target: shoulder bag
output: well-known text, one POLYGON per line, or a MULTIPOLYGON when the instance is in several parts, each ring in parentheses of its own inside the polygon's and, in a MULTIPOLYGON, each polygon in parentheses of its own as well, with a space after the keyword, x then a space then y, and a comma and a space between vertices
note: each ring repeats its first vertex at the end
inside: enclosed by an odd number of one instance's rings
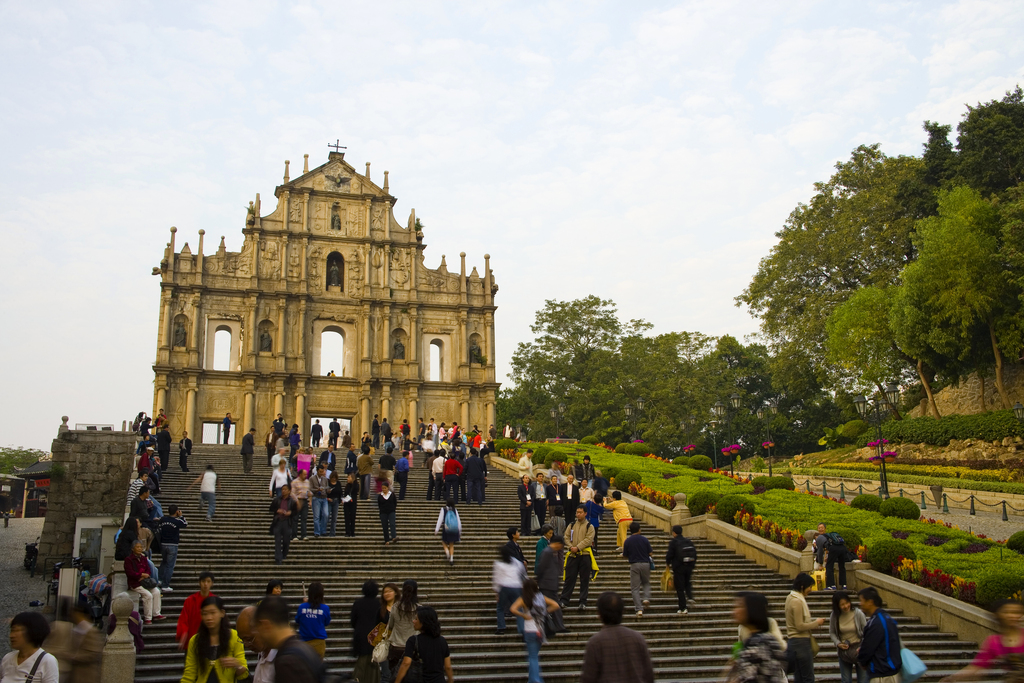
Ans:
POLYGON ((859 651, 859 643, 856 645, 851 645, 848 640, 843 642, 850 647, 845 649, 837 648, 839 659, 843 662, 849 664, 856 664, 859 651))
POLYGON ((48 653, 40 647, 39 654, 29 674, 25 679, 26 683, 32 683, 34 680, 38 669, 44 656, 48 653))
POLYGON ((375 663, 379 664, 388 660, 390 647, 389 640, 391 632, 384 623, 379 623, 371 633, 371 643, 374 645, 371 659, 375 663))

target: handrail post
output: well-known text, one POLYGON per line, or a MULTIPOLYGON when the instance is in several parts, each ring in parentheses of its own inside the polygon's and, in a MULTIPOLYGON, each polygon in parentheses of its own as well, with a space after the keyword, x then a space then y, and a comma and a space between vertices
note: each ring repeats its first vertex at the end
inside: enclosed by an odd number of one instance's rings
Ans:
POLYGON ((970 515, 975 515, 975 498, 974 494, 970 494, 970 515))
POLYGON ((840 484, 840 500, 844 501, 846 500, 845 493, 844 483, 841 479, 840 484))
POLYGON ((921 508, 922 510, 926 510, 927 508, 925 494, 923 490, 921 492, 921 508))
POLYGON ((949 513, 947 494, 943 493, 942 499, 943 501, 942 509, 943 513, 949 513))
POLYGON ((1001 500, 1002 510, 1002 521, 1006 522, 1008 519, 1007 511, 1006 506, 1006 502, 1004 499, 1002 502, 1001 500))

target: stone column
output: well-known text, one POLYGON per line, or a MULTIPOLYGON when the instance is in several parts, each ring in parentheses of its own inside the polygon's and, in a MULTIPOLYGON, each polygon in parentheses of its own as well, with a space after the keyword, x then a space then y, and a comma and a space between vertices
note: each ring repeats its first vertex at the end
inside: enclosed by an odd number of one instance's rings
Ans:
POLYGON ((199 238, 196 261, 196 271, 193 276, 195 283, 202 284, 203 278, 203 264, 204 258, 203 251, 205 230, 201 229, 197 232, 199 233, 199 238))
POLYGON ((304 426, 305 424, 305 395, 301 393, 296 396, 296 405, 295 409, 296 411, 295 423, 299 425, 300 429, 300 434, 305 434, 307 430, 304 426))
POLYGON ((491 424, 495 424, 495 403, 492 401, 488 401, 486 404, 486 419, 488 426, 483 428, 486 430, 491 424))
POLYGON ((244 422, 242 427, 243 435, 248 433, 250 429, 255 426, 255 398, 254 393, 247 391, 244 396, 244 410, 243 414, 244 418, 244 422))
POLYGON ((419 415, 417 414, 418 410, 417 402, 417 398, 410 398, 408 402, 409 410, 409 418, 411 431, 412 435, 417 433, 419 415))
POLYGON ((381 400, 381 419, 387 419, 391 422, 390 409, 390 396, 384 396, 381 400))
POLYGON ((283 357, 285 353, 285 313, 286 301, 280 299, 279 303, 278 314, 277 337, 275 345, 275 356, 283 357))
POLYGON ((362 327, 362 360, 369 360, 371 356, 370 337, 371 318, 370 315, 370 306, 368 303, 363 305, 363 312, 360 324, 362 327))
POLYGON ((196 398, 197 392, 194 387, 190 387, 187 391, 186 398, 185 428, 192 437, 194 442, 198 443, 201 442, 201 435, 197 436, 195 430, 196 406, 196 398))
POLYGON ((461 265, 460 270, 460 299, 462 304, 466 304, 468 300, 468 296, 466 272, 466 252, 460 252, 461 265))
POLYGON ((169 350, 171 343, 172 325, 171 302, 170 294, 168 293, 164 301, 164 307, 161 334, 160 348, 169 350))
POLYGON ((278 414, 283 415, 284 397, 284 393, 275 393, 275 402, 274 415, 275 419, 278 414))
MULTIPOLYGON (((290 193, 288 190, 284 190, 281 195, 280 201, 284 208, 283 224, 283 228, 286 233, 290 230, 290 193)), ((285 273, 288 271, 283 271, 281 272, 285 273)))
POLYGON ((489 254, 484 254, 485 264, 484 287, 484 299, 485 305, 490 305, 493 303, 492 286, 492 276, 489 262, 490 258, 489 254))
POLYGON ((115 595, 111 603, 111 611, 116 618, 117 625, 111 635, 107 637, 103 652, 100 680, 106 683, 132 683, 135 678, 136 653, 134 639, 128 629, 129 617, 133 608, 133 602, 125 592, 115 595))
POLYGON ((383 318, 382 333, 383 338, 381 342, 383 346, 382 360, 390 360, 392 357, 392 350, 390 341, 391 329, 391 307, 390 304, 384 307, 382 311, 383 318))
POLYGON ((411 305, 409 316, 409 346, 407 350, 410 362, 416 362, 417 360, 420 341, 417 331, 418 311, 417 307, 411 305))
MULTIPOLYGON (((256 318, 256 311, 258 304, 258 299, 252 296, 247 303, 248 307, 248 322, 250 338, 250 348, 247 354, 254 356, 258 354, 259 346, 259 339, 258 326, 256 318)), ((255 359, 252 357, 249 367, 255 369, 255 359)))
POLYGON ((470 418, 469 401, 464 399, 461 403, 461 421, 462 429, 464 430, 468 428, 470 418))
POLYGON ((360 398, 360 422, 358 429, 354 429, 352 434, 354 443, 360 437, 363 431, 369 431, 371 422, 370 415, 370 400, 368 396, 360 398))

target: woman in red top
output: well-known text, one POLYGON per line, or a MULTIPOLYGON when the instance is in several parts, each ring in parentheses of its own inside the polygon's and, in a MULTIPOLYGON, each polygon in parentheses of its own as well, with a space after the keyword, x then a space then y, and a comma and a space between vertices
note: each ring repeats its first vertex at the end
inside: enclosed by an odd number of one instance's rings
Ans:
POLYGON ((988 676, 990 670, 998 668, 1005 672, 1005 676, 1002 680, 1012 683, 1024 683, 1024 614, 1024 606, 1020 602, 1009 600, 997 601, 992 610, 1000 626, 1000 633, 988 636, 973 663, 956 673, 941 679, 940 683, 947 683, 963 680, 979 680, 988 676))
POLYGON ((458 502, 458 497, 459 477, 463 469, 462 464, 454 457, 448 457, 444 464, 443 470, 444 478, 444 485, 447 490, 445 497, 452 499, 458 502))
POLYGON ((130 590, 139 594, 143 609, 145 624, 151 624, 153 620, 162 620, 166 618, 161 613, 161 593, 158 586, 148 572, 149 568, 148 561, 144 554, 144 545, 142 541, 136 541, 132 548, 132 555, 124 560, 124 567, 128 585, 130 590), (148 579, 152 580, 154 588, 146 588, 141 584, 148 579))

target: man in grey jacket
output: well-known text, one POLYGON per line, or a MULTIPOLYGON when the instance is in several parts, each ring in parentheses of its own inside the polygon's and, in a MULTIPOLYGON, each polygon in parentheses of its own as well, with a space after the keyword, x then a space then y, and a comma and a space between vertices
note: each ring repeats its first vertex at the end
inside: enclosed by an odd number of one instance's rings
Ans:
MULTIPOLYGON (((541 592, 544 596, 558 602, 563 561, 564 537, 555 535, 551 538, 548 546, 542 552, 536 564, 536 578, 541 592)), ((557 633, 569 633, 564 624, 562 609, 560 609, 548 615, 553 625, 553 630, 557 633)))

